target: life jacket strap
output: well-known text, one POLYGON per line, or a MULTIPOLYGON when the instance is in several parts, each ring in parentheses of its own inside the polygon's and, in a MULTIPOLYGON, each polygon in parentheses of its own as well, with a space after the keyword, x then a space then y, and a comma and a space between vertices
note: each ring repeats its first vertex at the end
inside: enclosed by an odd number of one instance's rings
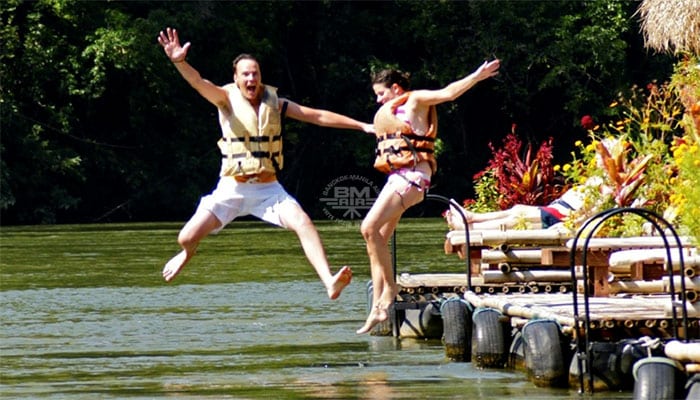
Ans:
POLYGON ((392 139, 405 138, 418 141, 434 142, 436 138, 432 137, 423 136, 410 133, 402 133, 396 132, 398 133, 389 133, 381 135, 376 138, 377 142, 379 143, 386 140, 392 139))
MULTIPOLYGON (((277 141, 281 140, 282 136, 281 135, 275 135, 270 138, 266 136, 250 136, 248 140, 251 142, 260 142, 277 141)), ((247 138, 241 137, 223 137, 222 140, 226 142, 245 142, 247 138)))
MULTIPOLYGON (((245 158, 249 155, 255 158, 261 159, 266 158, 271 158, 279 156, 282 153, 278 151, 277 152, 257 151, 253 151, 251 152, 235 153, 231 154, 231 158, 245 158)), ((227 159, 229 157, 223 157, 223 159, 227 159)))

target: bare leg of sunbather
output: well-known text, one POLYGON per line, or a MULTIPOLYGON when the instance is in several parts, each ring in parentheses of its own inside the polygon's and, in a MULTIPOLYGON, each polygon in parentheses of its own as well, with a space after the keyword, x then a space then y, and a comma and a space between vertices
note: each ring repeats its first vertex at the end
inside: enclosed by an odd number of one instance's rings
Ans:
POLYGON ((175 278, 194 255, 199 242, 212 231, 222 224, 211 212, 202 210, 195 213, 182 229, 178 236, 178 242, 183 250, 167 262, 162 271, 162 275, 165 281, 169 282, 175 278))
MULTIPOLYGON (((524 205, 516 205, 509 209, 498 211, 482 213, 475 213, 464 210, 464 212, 471 230, 498 230, 511 229, 520 225, 525 224, 531 229, 538 229, 542 227, 541 220, 540 208, 536 206, 524 205)), ((452 230, 464 230, 464 223, 459 211, 455 210, 451 208, 447 211, 445 216, 449 225, 452 230)))

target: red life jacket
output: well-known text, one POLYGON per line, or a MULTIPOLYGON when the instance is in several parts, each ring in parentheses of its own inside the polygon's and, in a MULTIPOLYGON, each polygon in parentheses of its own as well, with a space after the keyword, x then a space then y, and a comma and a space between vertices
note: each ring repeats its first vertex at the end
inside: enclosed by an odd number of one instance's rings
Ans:
POLYGON ((428 119, 429 129, 425 136, 415 134, 411 126, 397 117, 394 112, 398 107, 406 103, 411 92, 408 92, 384 104, 375 115, 374 124, 377 140, 376 156, 374 167, 378 170, 388 174, 398 169, 407 167, 414 168, 420 161, 428 161, 434 174, 437 168, 437 164, 434 154, 434 144, 437 133, 437 114, 435 106, 430 106, 428 119))

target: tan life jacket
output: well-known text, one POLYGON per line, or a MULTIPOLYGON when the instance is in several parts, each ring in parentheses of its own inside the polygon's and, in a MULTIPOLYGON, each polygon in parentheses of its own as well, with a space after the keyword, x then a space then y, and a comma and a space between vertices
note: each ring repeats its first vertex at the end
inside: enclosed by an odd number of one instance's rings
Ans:
POLYGON ((395 113, 396 108, 406 103, 410 94, 409 92, 384 104, 375 115, 374 124, 377 140, 376 156, 374 167, 378 170, 388 174, 398 169, 407 167, 414 168, 420 161, 428 161, 434 174, 437 168, 437 164, 434 154, 434 142, 437 135, 437 112, 434 106, 430 106, 428 119, 429 129, 425 136, 415 134, 411 126, 397 117, 395 113))
POLYGON ((261 174, 272 176, 283 167, 281 127, 281 116, 276 88, 265 85, 260 107, 257 114, 248 100, 244 98, 235 84, 228 84, 223 87, 228 93, 232 111, 231 115, 225 115, 219 110, 219 120, 222 132, 222 137, 218 142, 222 157, 220 176, 227 176, 242 177, 261 174))

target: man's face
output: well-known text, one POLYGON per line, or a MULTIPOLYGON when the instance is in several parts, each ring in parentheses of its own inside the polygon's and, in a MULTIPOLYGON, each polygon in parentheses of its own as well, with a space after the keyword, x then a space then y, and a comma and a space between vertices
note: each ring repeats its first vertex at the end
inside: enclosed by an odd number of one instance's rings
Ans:
POLYGON ((248 59, 242 59, 237 63, 234 75, 234 81, 245 98, 250 101, 254 101, 259 100, 262 92, 262 86, 259 66, 256 61, 248 59))

